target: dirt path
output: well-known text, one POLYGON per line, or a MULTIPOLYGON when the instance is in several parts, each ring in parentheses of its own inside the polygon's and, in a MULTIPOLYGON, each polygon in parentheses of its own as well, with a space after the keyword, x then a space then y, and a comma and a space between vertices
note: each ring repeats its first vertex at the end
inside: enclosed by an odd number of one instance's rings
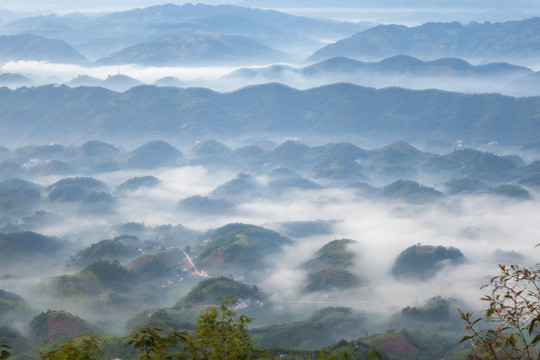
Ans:
POLYGON ((193 271, 196 275, 207 278, 211 278, 211 276, 207 274, 204 270, 199 271, 196 267, 192 259, 186 251, 183 251, 184 254, 187 260, 192 267, 194 271, 193 271))

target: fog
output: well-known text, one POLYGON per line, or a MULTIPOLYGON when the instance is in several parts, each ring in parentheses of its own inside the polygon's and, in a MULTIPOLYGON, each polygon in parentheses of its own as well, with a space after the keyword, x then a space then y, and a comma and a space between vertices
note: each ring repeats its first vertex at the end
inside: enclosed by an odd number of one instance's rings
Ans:
MULTIPOLYGON (((417 305, 434 296, 457 299, 471 308, 478 307, 483 291, 479 288, 498 272, 497 264, 507 260, 496 255, 496 250, 521 254, 523 265, 533 265, 537 256, 535 248, 540 231, 537 225, 540 208, 538 201, 517 201, 485 195, 448 196, 427 204, 414 204, 397 200, 368 198, 352 189, 329 186, 320 190, 289 190, 280 194, 266 193, 261 197, 237 203, 237 211, 216 216, 177 212, 179 200, 194 195, 208 195, 218 186, 234 178, 237 173, 232 169, 216 170, 197 165, 149 170, 123 170, 91 176, 106 183, 118 198, 112 213, 92 215, 78 215, 75 204, 43 203, 40 208, 61 215, 66 220, 60 225, 40 227, 34 231, 63 239, 71 244, 67 251, 52 262, 3 268, 0 278, 0 287, 24 296, 32 307, 42 310, 59 305, 58 300, 35 296, 35 286, 48 276, 75 273, 76 269, 64 267, 69 256, 100 240, 109 239, 122 234, 116 230, 116 225, 131 222, 142 223, 148 229, 162 225, 182 225, 201 233, 231 223, 252 224, 279 231, 281 223, 293 221, 332 221, 331 234, 292 238, 295 242, 270 259, 271 267, 253 283, 269 295, 272 301, 301 319, 313 309, 328 306, 345 306, 370 313, 390 315, 407 306, 417 305), (308 274, 300 265, 314 256, 315 252, 328 242, 342 237, 357 241, 349 247, 356 255, 352 272, 363 281, 360 287, 338 291, 308 293, 304 291, 308 274), (466 260, 464 264, 446 266, 432 278, 424 281, 398 280, 390 274, 398 254, 414 244, 452 246, 462 250, 466 260), (115 188, 130 178, 152 174, 161 180, 160 184, 151 188, 143 187, 122 195, 115 193, 115 188), (6 273, 17 274, 16 278, 5 277, 6 273)), ((111 321, 87 306, 62 300, 65 309, 95 321, 111 321)), ((187 282, 175 284, 170 294, 185 294, 193 283, 203 278, 194 278, 187 282)), ((44 186, 57 182, 62 176, 39 176, 30 180, 44 186)), ((154 306, 173 306, 179 296, 168 295, 154 306)), ((145 307, 132 305, 132 310, 118 315, 125 320, 145 307)), ((269 182, 267 175, 254 173, 255 179, 263 186, 269 182)), ((167 245, 181 248, 196 241, 183 241, 167 245)), ((433 178, 432 184, 441 190, 443 185, 433 178)), ((152 240, 153 235, 142 235, 140 240, 152 240)), ((223 275, 209 271, 210 277, 223 275)), ((428 177, 423 182, 431 183, 428 177)))
MULTIPOLYGON (((269 65, 252 65, 245 67, 233 66, 177 67, 146 67, 134 65, 88 67, 68 64, 58 64, 34 61, 12 61, 3 65, 0 69, 3 72, 22 74, 34 81, 34 85, 57 84, 67 83, 80 75, 87 75, 105 81, 109 77, 116 75, 124 75, 150 85, 163 78, 172 77, 179 80, 176 86, 187 87, 205 87, 220 92, 231 92, 250 85, 278 82, 294 88, 303 90, 334 83, 347 82, 362 86, 377 88, 394 87, 401 87, 415 90, 436 89, 447 91, 467 93, 498 93, 516 97, 540 95, 540 87, 534 77, 520 72, 477 76, 455 75, 442 75, 433 76, 411 73, 404 69, 400 75, 381 72, 374 73, 362 71, 346 73, 340 72, 307 76, 301 74, 302 64, 273 64, 285 68, 278 73, 270 75, 263 75, 269 65), (244 76, 237 72, 246 70, 255 71, 257 75, 244 76)), ((118 92, 128 90, 132 85, 128 83, 103 83, 102 86, 118 92)), ((12 84, 10 88, 16 88, 21 85, 12 84)), ((534 66, 531 70, 537 70, 534 66)))

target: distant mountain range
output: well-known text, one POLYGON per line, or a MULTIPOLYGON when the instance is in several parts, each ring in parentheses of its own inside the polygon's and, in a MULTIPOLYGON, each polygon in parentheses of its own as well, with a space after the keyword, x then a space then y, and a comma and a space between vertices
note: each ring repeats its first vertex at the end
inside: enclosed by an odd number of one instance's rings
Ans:
POLYGON ((540 97, 516 98, 493 94, 471 95, 433 90, 415 91, 396 88, 388 88, 379 90, 347 84, 336 84, 302 91, 275 84, 248 87, 231 93, 220 94, 203 88, 161 88, 150 86, 136 87, 124 93, 116 93, 100 88, 53 86, 20 89, 15 91, 0 87, 0 140, 7 144, 16 141, 47 143, 94 139, 113 140, 137 137, 156 136, 179 139, 228 137, 239 138, 253 133, 288 137, 297 134, 310 134, 328 137, 339 136, 379 137, 383 140, 432 141, 440 140, 452 143, 459 139, 471 143, 486 143, 494 141, 512 145, 537 142, 539 130, 537 116, 540 111, 540 97), (18 125, 16 129, 12 125, 15 120, 18 125))
POLYGON ((180 5, 168 4, 96 16, 74 13, 61 16, 56 15, 38 16, 19 19, 0 26, 0 33, 32 33, 51 38, 64 40, 93 59, 109 56, 131 46, 153 42, 160 39, 201 33, 219 33, 223 36, 244 36, 264 46, 282 51, 301 48, 315 50, 322 45, 319 39, 340 39, 365 29, 372 25, 364 23, 354 23, 298 17, 284 13, 227 5, 213 6, 201 4, 194 5, 190 4, 180 5))
POLYGON ((514 96, 535 96, 540 95, 540 84, 537 80, 540 74, 526 67, 518 66, 506 63, 491 63, 483 65, 473 65, 461 59, 455 58, 443 58, 431 61, 425 61, 406 55, 398 55, 375 62, 364 62, 344 57, 331 58, 312 65, 300 68, 281 64, 264 67, 241 68, 225 76, 224 79, 239 81, 248 84, 270 82, 278 82, 295 87, 312 87, 339 82, 347 82, 364 86, 382 87, 397 86, 414 89, 436 88, 443 90, 478 93, 489 92, 496 92, 514 96))
POLYGON ((258 44, 249 38, 241 36, 223 36, 218 33, 196 33, 161 38, 157 40, 128 47, 117 53, 97 61, 95 65, 137 64, 151 66, 192 65, 244 64, 253 62, 268 63, 273 63, 286 60, 287 56, 283 53, 258 44))
POLYGON ((81 64, 88 63, 86 57, 74 49, 68 44, 61 40, 56 40, 45 38, 41 36, 30 34, 22 34, 20 35, 6 35, 0 36, 0 62, 23 60, 29 60, 46 61, 60 63, 76 63, 81 64))
POLYGON ((405 55, 398 55, 376 62, 364 62, 344 57, 337 57, 322 61, 312 65, 300 68, 284 65, 276 65, 260 68, 240 68, 227 76, 232 77, 263 77, 273 81, 278 81, 293 73, 305 77, 344 76, 336 80, 341 81, 351 80, 351 76, 360 73, 372 75, 380 74, 391 75, 429 76, 470 77, 504 75, 510 74, 521 76, 532 74, 532 70, 526 67, 503 63, 491 63, 484 65, 473 65, 461 59, 455 58, 443 58, 431 61, 423 61, 417 58, 405 55))
POLYGON ((496 0, 477 0, 473 1, 467 0, 456 0, 452 1, 444 0, 418 0, 405 2, 398 0, 242 0, 238 5, 245 6, 268 8, 270 7, 281 8, 318 7, 339 7, 362 8, 453 8, 514 8, 518 7, 525 8, 539 8, 538 4, 532 1, 496 0))
POLYGON ((404 54, 427 59, 434 59, 444 57, 458 57, 468 59, 482 59, 510 61, 515 62, 516 59, 524 60, 537 58, 540 54, 540 39, 537 35, 540 27, 540 18, 531 18, 526 20, 497 23, 486 22, 481 24, 473 22, 466 25, 457 22, 445 23, 428 23, 414 27, 408 27, 401 25, 380 25, 328 45, 314 53, 307 61, 314 62, 339 56, 343 56, 357 59, 374 60, 396 55, 404 54))

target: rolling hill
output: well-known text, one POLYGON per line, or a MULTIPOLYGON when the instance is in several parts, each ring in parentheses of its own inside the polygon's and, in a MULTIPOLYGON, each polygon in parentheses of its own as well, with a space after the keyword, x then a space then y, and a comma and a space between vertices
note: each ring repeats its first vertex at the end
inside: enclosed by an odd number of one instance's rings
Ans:
POLYGON ((330 138, 344 135, 376 138, 388 142, 400 139, 412 142, 432 141, 483 143, 495 141, 508 145, 519 145, 537 141, 539 128, 536 119, 540 111, 540 97, 516 98, 494 94, 472 95, 431 90, 415 91, 396 88, 375 89, 346 84, 335 84, 303 91, 276 84, 246 87, 235 92, 222 94, 199 88, 177 89, 148 86, 136 87, 124 93, 114 93, 101 88, 75 88, 48 86, 14 90, 0 89, 0 141, 6 144, 19 140, 47 143, 79 139, 116 140, 135 137, 142 140, 149 134, 159 135, 165 139, 173 138, 190 139, 194 137, 220 138, 226 136, 232 139, 251 133, 285 136, 296 133, 309 133, 330 138), (12 128, 13 119, 17 119, 18 127, 12 128))
POLYGON ((307 61, 314 62, 338 56, 342 56, 360 59, 379 59, 391 56, 403 54, 430 59, 445 57, 459 57, 480 60, 486 59, 499 61, 521 59, 533 59, 538 56, 540 40, 534 35, 540 23, 540 18, 531 18, 519 21, 509 21, 502 23, 494 23, 486 22, 481 24, 474 22, 464 25, 458 22, 444 23, 427 23, 414 27, 408 27, 401 25, 382 25, 363 31, 322 48, 309 57, 307 61))

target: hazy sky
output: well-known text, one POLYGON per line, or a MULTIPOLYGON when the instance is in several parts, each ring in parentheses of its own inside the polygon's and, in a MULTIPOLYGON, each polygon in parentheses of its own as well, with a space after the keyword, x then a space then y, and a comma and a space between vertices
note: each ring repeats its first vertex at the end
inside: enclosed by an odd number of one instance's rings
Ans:
MULTIPOLYGON (((197 3, 197 1, 153 0, 116 0, 112 1, 102 0, 56 0, 52 1, 24 0, 3 0, 0 5, 0 8, 5 8, 13 11, 52 12, 62 13, 78 11, 83 12, 90 11, 94 12, 99 11, 126 9, 156 5, 167 3, 179 4, 190 3, 197 3)), ((239 3, 235 0, 208 0, 203 2, 209 4, 228 3, 239 3)))

